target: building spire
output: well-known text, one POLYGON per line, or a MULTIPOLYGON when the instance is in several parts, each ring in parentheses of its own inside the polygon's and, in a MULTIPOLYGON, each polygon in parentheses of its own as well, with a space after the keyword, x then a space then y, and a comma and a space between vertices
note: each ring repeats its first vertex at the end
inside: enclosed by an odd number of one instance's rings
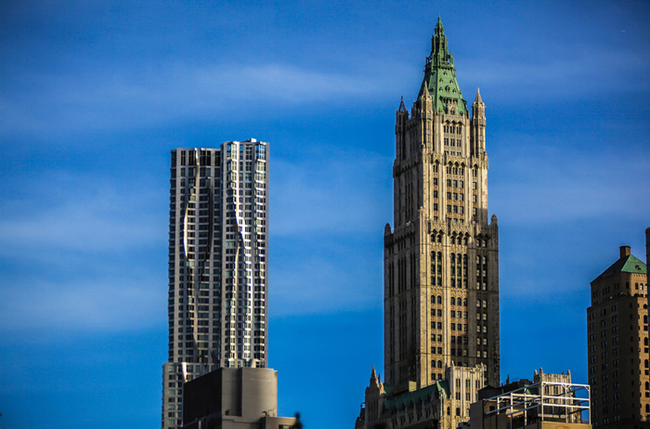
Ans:
POLYGON ((432 46, 431 59, 434 63, 435 66, 451 65, 453 68, 453 56, 448 52, 447 39, 444 33, 444 28, 439 16, 432 39, 432 46))
POLYGON ((449 113, 453 110, 458 115, 465 115, 467 112, 466 103, 462 96, 455 74, 455 70, 453 56, 449 51, 447 38, 444 33, 444 28, 440 17, 439 16, 431 41, 431 52, 426 60, 424 81, 427 83, 427 87, 432 98, 434 110, 439 113, 449 113))
POLYGON ((480 93, 480 88, 477 88, 477 92, 476 97, 474 103, 475 104, 485 104, 482 101, 482 99, 480 93))
POLYGON ((402 95, 398 111, 401 112, 407 112, 407 111, 404 104, 403 97, 402 95))

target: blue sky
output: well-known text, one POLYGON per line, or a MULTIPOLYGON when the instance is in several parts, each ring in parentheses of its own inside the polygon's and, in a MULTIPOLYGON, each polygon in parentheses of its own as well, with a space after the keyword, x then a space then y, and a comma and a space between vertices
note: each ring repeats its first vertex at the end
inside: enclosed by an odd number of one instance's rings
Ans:
POLYGON ((228 140, 258 139, 271 142, 270 365, 279 371, 280 414, 302 413, 306 428, 352 427, 373 363, 383 374, 382 273, 382 227, 392 220, 392 161, 394 154, 394 114, 402 95, 408 105, 416 97, 437 16, 442 16, 464 98, 471 102, 478 86, 487 106, 490 212, 499 215, 502 377, 530 377, 534 368, 558 372, 571 369, 575 382, 586 382, 586 308, 589 304, 589 282, 618 258, 618 245, 630 244, 634 255, 644 260, 643 231, 650 223, 650 3, 643 1, 346 2, 26 1, 7 0, 0 7, 0 245, 0 429, 160 427, 161 367, 167 356, 166 310, 169 150, 179 147, 215 147, 228 140))

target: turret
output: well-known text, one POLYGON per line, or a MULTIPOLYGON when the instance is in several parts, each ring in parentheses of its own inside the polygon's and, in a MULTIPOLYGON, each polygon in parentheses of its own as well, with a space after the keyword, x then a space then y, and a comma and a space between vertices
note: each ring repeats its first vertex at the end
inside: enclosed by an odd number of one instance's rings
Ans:
POLYGON ((485 105, 482 100, 479 89, 477 87, 477 92, 475 100, 472 105, 472 114, 471 127, 472 131, 471 136, 471 140, 472 156, 480 156, 485 153, 486 146, 485 145, 485 125, 486 121, 485 114, 485 105))
POLYGON ((396 159, 403 159, 405 156, 405 145, 406 125, 409 116, 408 112, 405 107, 404 102, 402 97, 399 107, 396 113, 396 123, 395 127, 396 141, 396 159))

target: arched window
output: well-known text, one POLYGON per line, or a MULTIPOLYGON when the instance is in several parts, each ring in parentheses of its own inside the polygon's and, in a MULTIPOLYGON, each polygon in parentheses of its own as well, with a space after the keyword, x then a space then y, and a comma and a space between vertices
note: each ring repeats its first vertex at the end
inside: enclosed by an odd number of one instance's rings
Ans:
POLYGON ((451 305, 455 305, 456 303, 455 297, 452 297, 451 300, 451 305))
POLYGON ((437 303, 440 304, 442 303, 442 298, 443 297, 439 296, 437 298, 437 303))
POLYGON ((437 363, 438 368, 442 368, 442 362, 440 359, 437 363))
POLYGON ((461 415, 460 412, 460 408, 456 408, 456 416, 460 416, 461 415))

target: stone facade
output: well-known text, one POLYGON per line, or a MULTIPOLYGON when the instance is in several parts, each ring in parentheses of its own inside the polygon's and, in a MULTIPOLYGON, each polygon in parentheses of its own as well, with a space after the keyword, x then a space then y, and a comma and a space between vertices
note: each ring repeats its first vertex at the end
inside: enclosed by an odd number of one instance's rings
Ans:
POLYGON ((594 428, 650 428, 650 372, 648 352, 648 289, 646 264, 630 254, 630 246, 621 246, 619 259, 599 276, 591 282, 591 305, 587 310, 588 338, 588 367, 593 406, 592 418, 594 428))
POLYGON ((470 415, 470 405, 478 399, 478 391, 485 386, 485 366, 481 364, 473 368, 456 366, 452 364, 445 369, 445 377, 423 388, 416 389, 415 382, 411 382, 410 388, 404 391, 396 391, 394 386, 383 384, 373 368, 371 373, 370 384, 365 393, 365 406, 355 424, 355 429, 422 429, 426 428, 455 429, 459 424, 468 420, 470 415))
POLYGON ((424 79, 418 96, 408 113, 402 100, 396 115, 396 157, 393 168, 394 186, 394 228, 386 224, 384 251, 384 302, 385 368, 386 382, 398 390, 406 390, 412 381, 418 389, 432 385, 443 379, 447 367, 485 365, 487 382, 498 386, 500 382, 498 243, 498 229, 496 215, 488 222, 488 202, 485 106, 478 91, 470 113, 456 80, 453 56, 449 53, 443 27, 439 19, 432 41, 432 51, 426 62, 424 79))
POLYGON ((178 428, 182 425, 183 393, 184 383, 218 368, 266 367, 267 325, 267 228, 268 144, 251 139, 243 142, 226 142, 218 149, 178 149, 171 152, 171 164, 169 234, 169 280, 168 311, 169 323, 168 362, 163 365, 163 396, 162 427, 166 429, 178 428))

